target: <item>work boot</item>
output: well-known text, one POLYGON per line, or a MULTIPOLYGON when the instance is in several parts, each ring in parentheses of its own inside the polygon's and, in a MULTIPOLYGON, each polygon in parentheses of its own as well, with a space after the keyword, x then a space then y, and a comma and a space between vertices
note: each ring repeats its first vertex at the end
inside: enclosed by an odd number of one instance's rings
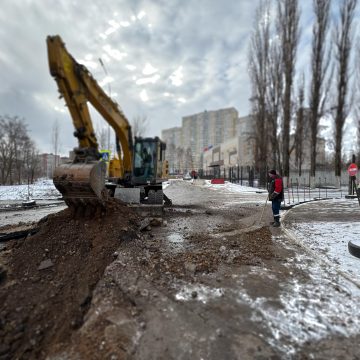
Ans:
POLYGON ((273 219, 276 221, 274 221, 272 226, 275 227, 280 227, 280 219, 277 217, 273 219))

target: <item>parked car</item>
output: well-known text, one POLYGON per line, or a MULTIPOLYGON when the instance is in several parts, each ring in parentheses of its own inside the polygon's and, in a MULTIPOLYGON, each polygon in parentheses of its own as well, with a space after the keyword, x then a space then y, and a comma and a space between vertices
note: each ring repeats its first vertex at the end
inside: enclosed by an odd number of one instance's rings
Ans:
POLYGON ((191 180, 192 178, 190 174, 188 173, 187 173, 183 176, 183 180, 191 180))

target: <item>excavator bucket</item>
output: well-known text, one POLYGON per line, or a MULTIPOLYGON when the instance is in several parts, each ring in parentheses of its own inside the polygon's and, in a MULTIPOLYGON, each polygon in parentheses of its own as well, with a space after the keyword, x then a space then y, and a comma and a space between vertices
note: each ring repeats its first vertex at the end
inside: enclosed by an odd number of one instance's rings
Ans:
POLYGON ((55 186, 62 195, 67 205, 75 210, 81 207, 96 207, 103 206, 107 197, 107 194, 105 186, 106 163, 102 161, 91 161, 93 162, 81 163, 73 163, 63 164, 57 167, 54 172, 53 181, 55 186))

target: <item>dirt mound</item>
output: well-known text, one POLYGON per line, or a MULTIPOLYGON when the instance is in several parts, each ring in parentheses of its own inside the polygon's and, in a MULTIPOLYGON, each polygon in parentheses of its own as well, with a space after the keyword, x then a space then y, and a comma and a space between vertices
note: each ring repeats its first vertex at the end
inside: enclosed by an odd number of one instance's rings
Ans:
POLYGON ((39 224, 40 230, 36 235, 7 245, 2 257, 6 273, 0 280, 0 301, 1 305, 0 322, 0 359, 27 358, 37 359, 45 357, 51 347, 58 342, 67 342, 74 330, 80 327, 91 302, 93 289, 103 274, 105 268, 114 258, 114 252, 120 244, 135 237, 139 224, 139 219, 129 208, 111 200, 108 205, 106 212, 93 219, 76 219, 68 209, 50 216, 39 224))
POLYGON ((133 249, 133 253, 137 253, 142 247, 139 263, 140 267, 154 279, 161 279, 163 274, 168 274, 179 279, 193 280, 193 275, 200 273, 210 273, 216 271, 221 264, 233 265, 261 265, 263 260, 268 260, 273 258, 273 244, 271 238, 271 234, 268 228, 264 227, 256 230, 226 238, 218 238, 212 239, 207 235, 190 236, 188 239, 189 244, 187 248, 180 252, 164 251, 166 247, 167 243, 160 243, 155 239, 150 238, 141 243, 137 240, 131 244, 132 248, 136 246, 137 250, 133 249))

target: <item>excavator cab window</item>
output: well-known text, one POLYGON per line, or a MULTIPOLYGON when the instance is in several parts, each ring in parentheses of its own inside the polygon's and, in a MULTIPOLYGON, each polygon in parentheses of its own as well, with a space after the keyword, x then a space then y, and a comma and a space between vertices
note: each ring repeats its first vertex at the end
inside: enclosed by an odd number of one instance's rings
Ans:
POLYGON ((147 178, 149 177, 153 177, 155 173, 156 155, 156 142, 148 142, 144 141, 142 142, 136 142, 135 146, 134 155, 134 177, 143 177, 147 178))

